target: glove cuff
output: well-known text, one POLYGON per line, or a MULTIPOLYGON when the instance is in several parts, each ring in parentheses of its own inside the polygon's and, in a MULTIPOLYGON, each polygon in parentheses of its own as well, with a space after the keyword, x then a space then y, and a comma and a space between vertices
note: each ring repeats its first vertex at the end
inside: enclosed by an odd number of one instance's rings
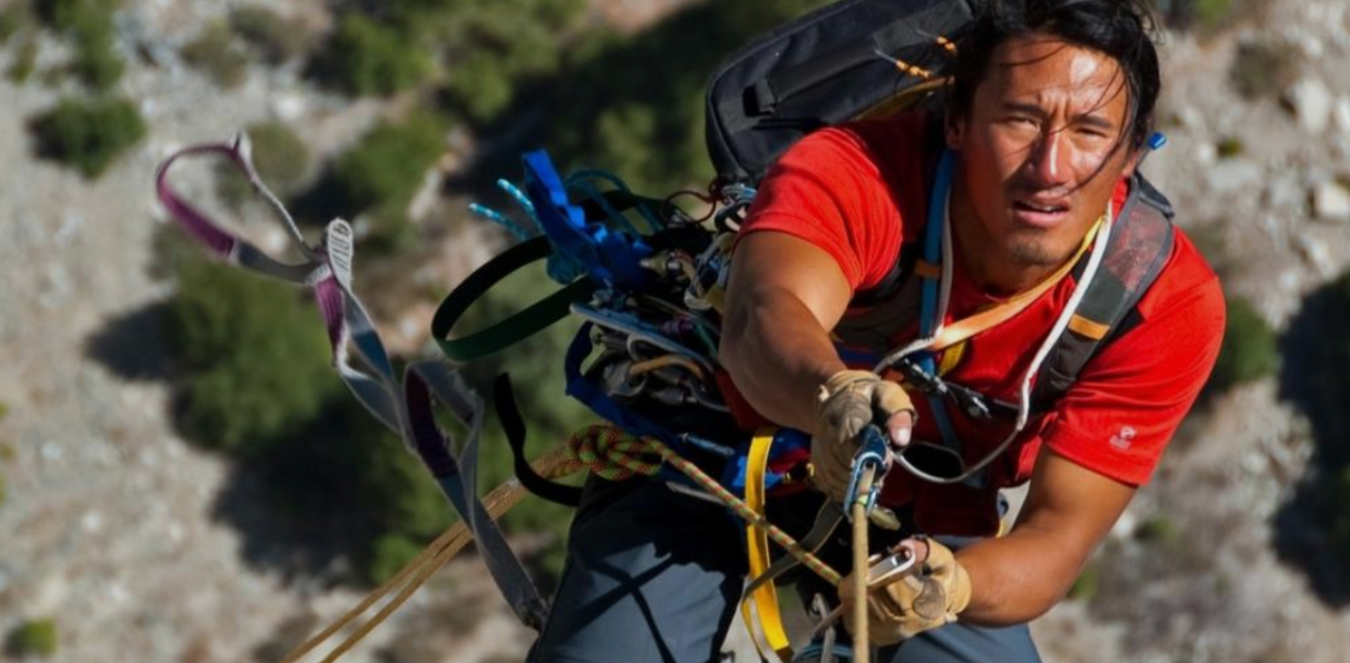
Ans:
POLYGON ((947 609, 948 621, 954 621, 969 605, 972 594, 972 585, 970 577, 967 571, 958 561, 954 569, 954 577, 947 598, 948 602, 947 609))

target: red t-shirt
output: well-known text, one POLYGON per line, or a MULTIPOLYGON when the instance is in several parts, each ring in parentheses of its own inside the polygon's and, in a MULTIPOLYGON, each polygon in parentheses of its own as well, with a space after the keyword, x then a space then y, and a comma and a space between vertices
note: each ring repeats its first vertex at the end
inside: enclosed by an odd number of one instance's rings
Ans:
MULTIPOLYGON (((990 465, 988 488, 979 491, 963 485, 939 486, 918 480, 899 469, 888 476, 883 501, 896 505, 913 502, 919 526, 930 533, 991 534, 998 526, 994 495, 998 489, 1027 481, 1042 445, 1082 466, 1123 483, 1139 486, 1148 480, 1165 447, 1204 384, 1219 350, 1224 322, 1224 304, 1217 278, 1186 236, 1178 230, 1170 257, 1158 278, 1136 306, 1142 322, 1099 350, 1052 412, 1033 418, 1008 451, 990 465)), ((926 223, 929 193, 926 182, 934 160, 926 145, 927 117, 910 113, 893 119, 862 122, 821 130, 800 141, 781 158, 762 183, 741 235, 764 231, 785 232, 815 244, 834 257, 855 294, 874 286, 896 265, 901 244, 918 240, 926 223)), ((1006 402, 1018 403, 1020 384, 1035 352, 1064 308, 1076 284, 1070 275, 1013 318, 946 352, 960 352, 945 378, 1006 402)), ((946 407, 969 463, 978 462, 1012 431, 1013 421, 978 421, 946 407)), ((948 324, 999 300, 978 290, 958 261, 954 264, 948 324)), ((940 441, 927 398, 916 395, 916 440, 940 441)), ((1128 189, 1123 180, 1114 200, 1118 212, 1128 189)), ((896 347, 913 338, 913 331, 896 340, 896 347)))

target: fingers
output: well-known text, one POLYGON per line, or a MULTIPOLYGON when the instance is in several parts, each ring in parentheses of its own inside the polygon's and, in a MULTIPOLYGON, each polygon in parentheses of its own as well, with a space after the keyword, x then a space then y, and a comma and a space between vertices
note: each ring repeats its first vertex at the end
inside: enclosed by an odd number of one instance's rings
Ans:
POLYGON ((912 429, 915 422, 913 411, 903 411, 890 415, 885 424, 889 438, 894 446, 901 448, 908 446, 912 438, 912 429))
POLYGON ((853 393, 838 399, 826 410, 827 424, 830 430, 834 432, 834 441, 841 444, 851 441, 859 434, 871 420, 871 407, 867 400, 863 398, 852 397, 853 393))

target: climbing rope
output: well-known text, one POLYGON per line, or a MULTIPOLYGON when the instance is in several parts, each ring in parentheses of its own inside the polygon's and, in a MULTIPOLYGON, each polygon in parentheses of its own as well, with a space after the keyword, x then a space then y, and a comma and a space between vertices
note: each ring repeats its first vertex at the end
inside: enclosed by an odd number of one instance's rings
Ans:
POLYGON ((622 473, 629 472, 628 477, 637 475, 654 476, 660 471, 660 464, 651 462, 652 455, 656 456, 694 481, 707 495, 731 510, 739 517, 764 531, 768 537, 808 568, 832 585, 838 585, 842 580, 842 576, 785 532, 773 524, 707 474, 694 463, 684 458, 662 442, 651 438, 636 438, 610 424, 597 424, 580 430, 568 443, 569 453, 582 462, 582 454, 590 451, 571 451, 573 445, 586 449, 594 440, 595 448, 594 467, 587 465, 593 471, 622 473))
MULTIPOLYGON (((608 480, 619 481, 639 477, 656 477, 664 463, 685 474, 710 496, 756 527, 762 528, 770 538, 809 569, 835 587, 842 582, 842 576, 785 532, 772 524, 695 465, 658 440, 633 436, 610 424, 597 424, 580 429, 563 445, 552 450, 530 464, 536 473, 547 479, 558 479, 586 470, 608 480)), ((339 631, 354 626, 352 632, 322 659, 322 663, 333 663, 363 639, 409 599, 428 579, 474 539, 463 520, 450 527, 397 573, 327 627, 292 650, 280 663, 293 663, 315 650, 339 631), (391 599, 365 622, 358 619, 380 601, 392 595, 391 599)), ((495 489, 482 500, 487 512, 494 521, 515 506, 529 493, 513 478, 495 489)))
MULTIPOLYGON (((333 663, 363 639, 406 602, 426 581, 431 575, 462 550, 473 538, 465 521, 459 521, 449 528, 392 577, 373 591, 355 606, 324 629, 296 647, 280 663, 292 663, 312 652, 338 632, 356 623, 354 630, 322 659, 322 663, 333 663), (366 621, 357 623, 358 619, 374 605, 392 593, 394 597, 366 621)), ((528 493, 514 478, 497 487, 484 498, 483 503, 492 520, 498 519, 522 500, 528 493)), ((531 464, 539 475, 553 479, 564 477, 575 472, 578 466, 567 448, 559 447, 545 454, 531 464)))

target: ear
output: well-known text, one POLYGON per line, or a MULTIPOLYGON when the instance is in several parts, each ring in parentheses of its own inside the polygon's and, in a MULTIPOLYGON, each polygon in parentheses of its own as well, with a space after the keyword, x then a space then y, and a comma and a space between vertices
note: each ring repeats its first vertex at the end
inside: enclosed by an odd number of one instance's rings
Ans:
POLYGON ((1133 150, 1124 166, 1122 173, 1122 177, 1127 179, 1132 177, 1143 157, 1147 153, 1148 147, 1143 147, 1133 150))
POLYGON ((965 128, 965 118, 958 116, 956 113, 948 111, 944 117, 944 136, 947 147, 954 151, 960 151, 963 143, 965 128))

